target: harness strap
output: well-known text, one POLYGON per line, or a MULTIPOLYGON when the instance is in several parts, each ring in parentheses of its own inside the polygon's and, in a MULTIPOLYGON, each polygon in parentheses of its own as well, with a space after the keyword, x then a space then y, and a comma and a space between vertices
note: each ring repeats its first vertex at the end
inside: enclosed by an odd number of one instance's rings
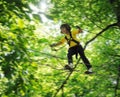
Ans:
POLYGON ((65 39, 66 39, 69 46, 70 46, 70 41, 73 41, 78 44, 76 45, 79 45, 79 42, 73 38, 71 32, 70 33, 70 39, 68 39, 65 35, 65 39))
MULTIPOLYGON (((65 35, 65 39, 66 39, 69 46, 70 46, 70 41, 75 41, 73 42, 77 43, 77 45, 79 45, 79 41, 75 40, 72 36, 71 31, 70 33, 70 39, 68 39, 65 35)), ((76 60, 78 56, 78 52, 76 52, 75 54, 76 56, 76 60)))
MULTIPOLYGON (((65 35, 65 39, 66 39, 69 46, 70 46, 70 41, 73 41, 78 44, 76 45, 79 45, 79 42, 73 38, 71 32, 70 33, 70 39, 68 39, 65 35)), ((78 56, 78 52, 76 52, 75 56, 76 54, 76 60, 78 56)))

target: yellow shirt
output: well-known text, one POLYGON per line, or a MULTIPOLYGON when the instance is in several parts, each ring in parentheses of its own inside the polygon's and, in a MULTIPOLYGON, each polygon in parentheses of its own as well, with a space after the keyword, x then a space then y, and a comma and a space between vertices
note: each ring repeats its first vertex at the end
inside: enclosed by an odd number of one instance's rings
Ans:
MULTIPOLYGON (((77 30, 73 30, 71 33, 73 39, 79 42, 79 41, 76 36, 78 33, 79 35, 79 31, 76 29, 77 30)), ((71 39, 70 35, 65 35, 67 38, 67 39, 65 38, 65 37, 60 40, 61 43, 64 43, 68 41, 66 40, 68 39, 69 40, 71 39)), ((77 43, 73 41, 70 41, 70 43, 69 47, 72 47, 77 45, 77 43)))

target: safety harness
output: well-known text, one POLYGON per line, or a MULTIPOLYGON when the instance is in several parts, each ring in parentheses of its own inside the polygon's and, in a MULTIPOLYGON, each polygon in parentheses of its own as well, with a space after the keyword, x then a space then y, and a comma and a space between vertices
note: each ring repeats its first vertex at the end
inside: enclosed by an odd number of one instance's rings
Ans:
POLYGON ((67 36, 65 36, 65 40, 66 39, 69 46, 70 46, 70 42, 72 41, 76 43, 78 44, 76 45, 79 45, 79 41, 75 40, 72 36, 71 31, 70 34, 70 39, 67 38, 67 36))
MULTIPOLYGON (((66 39, 69 46, 70 46, 70 42, 72 41, 76 43, 78 45, 79 45, 79 41, 75 40, 72 36, 71 31, 70 33, 70 39, 67 38, 67 36, 65 36, 65 40, 66 39)), ((77 50, 75 54, 76 54, 76 60, 78 56, 78 54, 77 50)))

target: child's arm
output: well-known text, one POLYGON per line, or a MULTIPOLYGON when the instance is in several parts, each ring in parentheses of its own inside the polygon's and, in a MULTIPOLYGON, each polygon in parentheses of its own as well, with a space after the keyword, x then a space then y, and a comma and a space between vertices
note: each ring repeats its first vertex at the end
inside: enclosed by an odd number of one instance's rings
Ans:
POLYGON ((66 39, 63 37, 59 42, 51 44, 50 46, 53 47, 61 45, 66 42, 66 39))
POLYGON ((62 44, 62 42, 56 42, 58 43, 54 43, 49 46, 53 47, 58 46, 62 44))
POLYGON ((75 27, 77 28, 73 30, 72 34, 77 35, 75 34, 83 33, 82 29, 78 26, 75 27))
POLYGON ((78 26, 75 27, 78 29, 78 33, 82 33, 83 32, 81 28, 78 26))
POLYGON ((78 29, 78 33, 83 33, 82 29, 78 29))

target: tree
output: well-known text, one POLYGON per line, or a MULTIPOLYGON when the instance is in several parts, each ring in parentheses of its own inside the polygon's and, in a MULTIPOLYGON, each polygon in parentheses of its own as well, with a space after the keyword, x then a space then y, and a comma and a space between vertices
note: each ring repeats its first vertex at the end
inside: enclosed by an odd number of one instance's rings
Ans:
POLYGON ((24 97, 26 96, 31 97, 33 93, 32 94, 33 90, 35 90, 32 84, 32 83, 36 84, 34 76, 35 71, 37 67, 37 65, 31 60, 32 54, 29 50, 29 49, 33 49, 36 44, 36 39, 37 39, 34 33, 33 33, 35 29, 35 26, 30 24, 30 19, 27 14, 30 9, 27 3, 29 2, 18 0, 1 0, 0 3, 0 27, 0 96, 3 97, 24 97))
POLYGON ((120 55, 119 22, 119 0, 50 0, 53 5, 48 13, 43 14, 57 23, 56 21, 65 22, 69 23, 73 27, 79 25, 84 31, 86 33, 80 36, 81 42, 85 50, 85 52, 90 61, 93 65, 93 71, 96 72, 92 75, 84 75, 85 68, 80 58, 74 61, 75 67, 74 71, 68 72, 63 69, 67 61, 66 56, 66 46, 62 46, 59 48, 51 49, 49 45, 55 41, 59 41, 62 36, 57 36, 60 35, 58 29, 53 29, 49 23, 43 24, 48 26, 44 28, 39 18, 39 13, 32 16, 36 18, 30 19, 29 15, 33 13, 29 6, 29 3, 32 3, 37 6, 39 5, 39 0, 27 0, 29 1, 21 0, 1 0, 0 3, 0 39, 0 96, 3 97, 65 97, 69 97, 73 96, 78 97, 119 97, 120 93, 120 60, 119 62, 120 55), (38 33, 36 34, 35 28, 39 27, 38 33), (51 30, 45 30, 49 28, 51 30))
MULTIPOLYGON (((119 60, 117 59, 119 55, 119 42, 116 42, 120 40, 119 39, 119 0, 102 1, 92 0, 93 1, 83 0, 80 1, 76 0, 74 1, 70 0, 66 0, 62 1, 52 0, 54 4, 54 8, 50 10, 52 11, 51 12, 50 16, 54 19, 61 20, 62 22, 66 22, 72 25, 73 26, 78 25, 80 26, 88 31, 87 36, 84 40, 85 44, 84 45, 88 47, 87 49, 89 54, 92 53, 92 56, 88 56, 90 57, 94 67, 95 67, 95 70, 99 76, 93 78, 94 80, 95 81, 91 80, 90 84, 85 85, 87 84, 82 83, 79 88, 81 87, 83 90, 77 92, 75 85, 72 85, 73 90, 76 90, 76 91, 73 93, 77 96, 81 96, 90 97, 94 95, 95 96, 99 97, 104 96, 117 97, 119 95, 119 77, 120 79, 119 70, 119 60), (90 51, 89 50, 90 46, 94 52, 90 51), (107 77, 107 81, 106 83, 106 79, 107 77), (93 42, 95 43, 90 43, 93 42), (95 84, 98 83, 100 84, 95 84)), ((66 86, 63 86, 65 81, 62 82, 60 90, 61 89, 62 89, 66 86)), ((88 78, 85 82, 89 82, 89 76, 88 78)), ((74 91, 70 91, 69 93, 65 94, 65 95, 69 94, 74 91)), ((55 96, 57 95, 58 91, 57 91, 55 96)), ((82 80, 84 80, 83 77, 82 80)), ((76 78, 75 76, 74 79, 76 78)), ((81 82, 80 80, 79 83, 81 82)))

